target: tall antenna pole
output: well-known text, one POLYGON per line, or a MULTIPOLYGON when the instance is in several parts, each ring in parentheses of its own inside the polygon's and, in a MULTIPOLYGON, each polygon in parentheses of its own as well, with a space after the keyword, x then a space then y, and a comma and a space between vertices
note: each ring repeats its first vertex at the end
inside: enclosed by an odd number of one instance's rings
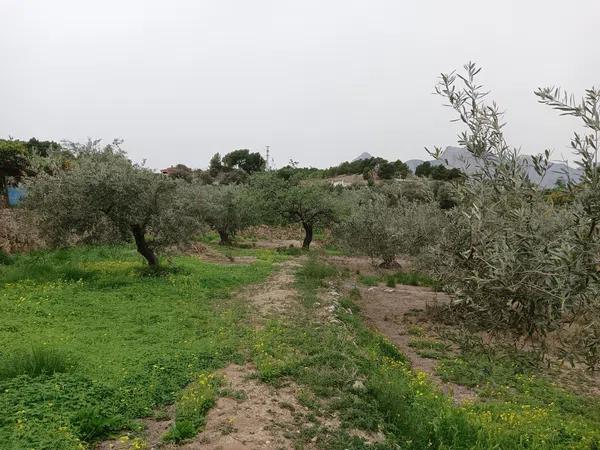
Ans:
POLYGON ((270 160, 270 147, 268 144, 266 147, 266 170, 269 170, 270 160))

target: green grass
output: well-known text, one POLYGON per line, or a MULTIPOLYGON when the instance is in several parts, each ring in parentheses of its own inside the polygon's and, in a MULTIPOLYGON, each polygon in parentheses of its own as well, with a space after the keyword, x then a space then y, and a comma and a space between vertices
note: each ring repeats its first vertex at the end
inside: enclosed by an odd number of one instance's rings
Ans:
POLYGON ((240 343, 247 338, 248 330, 241 325, 246 313, 243 304, 223 301, 233 289, 264 279, 272 269, 272 262, 278 258, 273 252, 258 254, 258 261, 248 265, 220 265, 204 263, 192 257, 174 257, 163 273, 148 275, 141 260, 133 249, 124 247, 95 247, 42 252, 14 257, 12 265, 0 265, 0 373, 0 449, 41 448, 64 449, 79 448, 81 441, 92 441, 123 428, 135 427, 134 419, 150 415, 157 406, 173 403, 180 395, 181 390, 202 371, 210 371, 239 358, 240 343))
POLYGON ((411 348, 415 349, 415 352, 420 356, 425 358, 434 359, 442 359, 446 357, 447 353, 450 349, 449 345, 442 342, 426 338, 421 337, 417 337, 411 339, 408 344, 411 348))
POLYGON ((355 301, 360 292, 356 289, 340 300, 331 320, 318 321, 319 289, 344 275, 311 253, 296 274, 296 286, 302 301, 288 315, 257 328, 249 326, 244 301, 226 299, 233 290, 264 279, 277 261, 287 257, 271 250, 231 249, 238 254, 257 256, 255 264, 212 265, 191 257, 174 257, 160 273, 148 273, 134 250, 126 247, 97 247, 44 252, 14 257, 11 265, 0 265, 0 420, 0 449, 76 449, 122 430, 140 430, 140 417, 164 415, 165 405, 175 404, 175 423, 164 438, 177 443, 195 435, 204 423, 206 414, 219 394, 219 380, 213 376, 215 370, 233 361, 240 363, 249 357, 256 366, 259 380, 277 385, 291 379, 299 385, 298 399, 310 412, 299 419, 302 431, 294 436, 296 446, 335 449, 563 449, 598 449, 600 444, 600 408, 597 400, 569 393, 538 374, 527 358, 469 348, 458 356, 447 356, 445 344, 425 338, 423 329, 412 328, 412 346, 420 352, 435 352, 440 359, 440 376, 477 388, 483 401, 457 406, 433 385, 425 374, 413 372, 406 358, 391 343, 362 324, 355 301), (352 431, 382 432, 386 440, 370 447, 352 431), (327 430, 322 423, 335 417, 341 428, 327 430))
POLYGON ((460 383, 476 389, 481 397, 490 400, 529 405, 530 407, 551 409, 564 420, 575 419, 593 423, 600 423, 600 400, 575 394, 564 389, 550 376, 539 370, 528 360, 494 348, 484 350, 473 349, 453 358, 448 358, 442 361, 438 370, 443 379, 460 383))
MULTIPOLYGON (((404 356, 388 341, 366 328, 356 313, 351 296, 343 299, 335 317, 340 322, 315 322, 312 308, 319 307, 313 300, 325 280, 327 272, 340 276, 334 269, 327 269, 317 260, 309 259, 305 268, 299 271, 297 285, 302 296, 308 299, 292 318, 271 321, 267 327, 256 332, 253 348, 253 358, 262 381, 277 384, 290 377, 301 386, 299 400, 312 411, 308 418, 309 422, 297 437, 296 446, 315 445, 319 448, 440 449, 597 449, 600 444, 600 419, 597 415, 598 402, 590 399, 583 400, 571 394, 534 383, 523 377, 520 390, 530 394, 511 396, 489 396, 484 401, 458 406, 433 385, 425 374, 413 372, 404 356), (351 433, 352 429, 385 433, 385 441, 369 447, 363 440, 351 433), (339 430, 326 430, 322 424, 324 420, 336 416, 342 424, 339 430), (547 389, 533 396, 532 391, 547 389)), ((447 364, 447 344, 415 336, 412 344, 421 351, 433 352, 447 364)), ((461 369, 479 371, 481 364, 469 368, 467 361, 461 369)), ((485 379, 485 371, 481 371, 480 380, 485 379)), ((509 390, 515 391, 514 383, 509 390)))
POLYGON ((0 265, 9 265, 13 263, 14 261, 13 257, 10 255, 0 250, 0 265))
POLYGON ((360 275, 359 278, 359 282, 364 285, 369 286, 375 286, 379 283, 381 278, 379 276, 369 275, 360 275))
POLYGON ((219 380, 215 379, 213 375, 209 373, 200 373, 199 376, 188 385, 177 400, 176 407, 175 422, 164 437, 164 441, 180 442, 195 436, 203 423, 207 412, 214 405, 217 395, 219 380))
POLYGON ((409 341, 408 345, 413 348, 419 350, 434 350, 440 352, 449 351, 449 345, 435 340, 424 338, 414 338, 409 341))
POLYGON ((426 275, 416 272, 399 272, 388 276, 387 279, 388 285, 395 283, 395 284, 399 284, 417 286, 421 286, 428 287, 437 288, 435 281, 426 275))
POLYGON ((315 255, 311 255, 303 266, 296 272, 296 288, 303 293, 302 298, 304 305, 308 307, 314 305, 317 301, 317 287, 323 287, 323 282, 326 278, 334 276, 338 273, 336 269, 329 265, 321 263, 315 255))
POLYGON ((434 280, 423 274, 416 272, 396 272, 396 273, 378 276, 374 275, 360 275, 359 278, 360 283, 367 286, 375 286, 382 282, 384 282, 388 287, 393 288, 398 284, 404 285, 421 286, 437 289, 438 287, 434 280))
POLYGON ((52 375, 56 373, 67 372, 73 369, 74 365, 60 350, 37 345, 27 349, 18 349, 10 354, 6 354, 0 361, 0 380, 10 379, 22 375, 33 377, 44 375, 52 375))

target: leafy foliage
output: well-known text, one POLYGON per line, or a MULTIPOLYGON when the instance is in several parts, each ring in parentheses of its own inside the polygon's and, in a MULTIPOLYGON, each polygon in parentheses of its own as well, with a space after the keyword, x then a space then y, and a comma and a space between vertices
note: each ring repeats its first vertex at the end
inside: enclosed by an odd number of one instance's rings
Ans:
POLYGON ((201 205, 200 209, 202 218, 212 228, 219 233, 221 244, 231 244, 237 232, 253 223, 255 217, 248 188, 237 185, 226 185, 222 186, 206 186, 198 191, 198 195, 201 205))
POLYGON ((465 66, 465 74, 443 74, 436 90, 449 102, 466 129, 459 137, 459 141, 478 161, 477 171, 464 182, 457 185, 455 200, 457 206, 448 213, 448 224, 438 230, 439 241, 423 259, 428 267, 457 298, 456 307, 462 308, 471 323, 480 323, 490 329, 511 329, 517 337, 524 336, 532 338, 543 347, 544 338, 549 332, 562 329, 565 320, 582 320, 588 324, 592 319, 586 311, 598 304, 598 284, 597 259, 600 252, 597 224, 599 218, 598 175, 595 163, 598 131, 598 92, 591 90, 581 104, 572 104, 558 99, 559 91, 543 89, 536 92, 541 101, 566 113, 581 117, 592 133, 586 137, 575 136, 571 145, 580 157, 584 175, 577 187, 570 182, 573 200, 566 203, 549 202, 544 192, 527 178, 526 165, 532 164, 540 176, 544 176, 549 164, 549 152, 525 159, 505 141, 503 123, 498 105, 485 103, 487 94, 475 79, 481 70, 471 63, 465 66))
POLYGON ((306 182, 296 177, 284 178, 275 173, 269 173, 256 177, 252 181, 253 193, 257 208, 259 209, 264 220, 268 223, 300 223, 306 232, 302 247, 308 249, 312 241, 315 227, 332 224, 339 218, 348 204, 343 201, 342 193, 334 189, 331 185, 312 182, 306 182))
POLYGON ((379 157, 372 157, 374 158, 361 159, 350 162, 346 161, 337 166, 326 169, 323 173, 323 177, 330 177, 340 175, 362 174, 366 177, 368 173, 376 173, 381 179, 406 178, 411 171, 406 164, 399 160, 391 162, 379 157))
POLYGON ((358 207, 336 227, 335 234, 343 246, 350 252, 361 252, 373 258, 382 258, 384 266, 393 267, 397 256, 403 254, 417 254, 420 249, 433 241, 437 227, 441 226, 443 214, 434 204, 411 202, 401 198, 396 198, 392 201, 383 194, 375 194, 362 200, 358 207))
POLYGON ((449 181, 461 178, 465 176, 459 169, 455 168, 448 169, 448 168, 441 164, 433 166, 428 160, 424 162, 415 168, 415 175, 419 177, 427 177, 431 178, 435 180, 445 181, 449 181))
POLYGON ((230 152, 223 157, 222 162, 223 166, 232 169, 240 169, 249 174, 265 170, 266 162, 260 153, 256 152, 251 152, 247 149, 241 149, 230 152))
POLYGON ((99 141, 91 141, 86 145, 76 147, 76 159, 72 168, 52 175, 43 173, 29 181, 26 205, 38 213, 42 232, 55 244, 67 244, 75 238, 84 242, 117 242, 134 238, 139 252, 152 266, 158 263, 155 253, 155 249, 190 239, 199 224, 191 210, 188 191, 182 183, 133 164, 119 148, 118 142, 102 147, 99 141))
POLYGON ((406 164, 399 160, 393 162, 381 162, 377 168, 377 175, 382 179, 402 178, 406 178, 410 171, 409 167, 406 164))

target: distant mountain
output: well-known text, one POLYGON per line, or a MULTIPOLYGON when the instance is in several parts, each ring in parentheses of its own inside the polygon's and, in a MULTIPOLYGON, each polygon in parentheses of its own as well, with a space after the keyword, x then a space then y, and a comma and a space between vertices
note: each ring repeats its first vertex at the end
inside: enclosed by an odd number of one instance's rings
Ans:
MULTIPOLYGON (((527 163, 527 175, 532 182, 536 183, 545 188, 555 186, 559 179, 567 180, 566 170, 572 180, 577 182, 581 175, 581 170, 566 165, 565 163, 556 161, 552 162, 542 181, 535 170, 533 165, 531 156, 525 155, 520 157, 527 163)), ((428 160, 433 165, 437 165, 442 164, 449 168, 457 168, 468 174, 476 173, 481 167, 481 160, 475 157, 464 148, 459 147, 447 146, 442 154, 440 160, 428 160)), ((419 165, 426 161, 414 158, 405 162, 413 173, 419 165)))
MULTIPOLYGON (((542 180, 536 172, 533 165, 531 156, 527 155, 520 156, 527 166, 527 175, 531 181, 543 187, 553 187, 560 178, 566 181, 567 177, 566 172, 573 181, 577 182, 581 176, 581 170, 570 167, 562 162, 552 162, 542 180)), ((448 146, 441 155, 441 160, 448 168, 457 168, 468 174, 472 174, 478 171, 482 165, 482 161, 474 156, 464 148, 448 146)))
MULTIPOLYGON (((414 173, 417 167, 424 162, 429 162, 432 166, 443 165, 448 168, 457 168, 469 175, 475 173, 482 167, 482 161, 475 157, 466 149, 461 147, 447 146, 442 153, 440 160, 429 160, 413 159, 405 161, 410 170, 414 173)), ((531 156, 524 155, 520 157, 527 165, 527 175, 532 182, 536 183, 545 188, 553 187, 559 179, 567 181, 567 172, 573 181, 577 182, 581 176, 581 170, 579 169, 567 166, 565 163, 557 161, 552 162, 543 179, 536 173, 533 165, 531 156)), ((352 161, 352 162, 374 158, 368 152, 364 152, 352 161)))
POLYGON ((373 156, 367 152, 363 152, 363 153, 359 155, 359 156, 352 160, 352 162, 363 160, 365 160, 373 158, 373 156))

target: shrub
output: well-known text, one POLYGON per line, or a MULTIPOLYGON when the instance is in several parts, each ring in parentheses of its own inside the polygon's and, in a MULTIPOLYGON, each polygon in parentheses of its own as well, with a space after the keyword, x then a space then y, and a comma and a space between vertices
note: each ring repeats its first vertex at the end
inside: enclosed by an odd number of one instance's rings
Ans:
POLYGON ((99 407, 86 407, 75 414, 71 421, 77 430, 79 437, 83 440, 88 442, 97 440, 108 435, 110 432, 118 430, 124 426, 123 422, 120 418, 112 416, 103 412, 99 407))

